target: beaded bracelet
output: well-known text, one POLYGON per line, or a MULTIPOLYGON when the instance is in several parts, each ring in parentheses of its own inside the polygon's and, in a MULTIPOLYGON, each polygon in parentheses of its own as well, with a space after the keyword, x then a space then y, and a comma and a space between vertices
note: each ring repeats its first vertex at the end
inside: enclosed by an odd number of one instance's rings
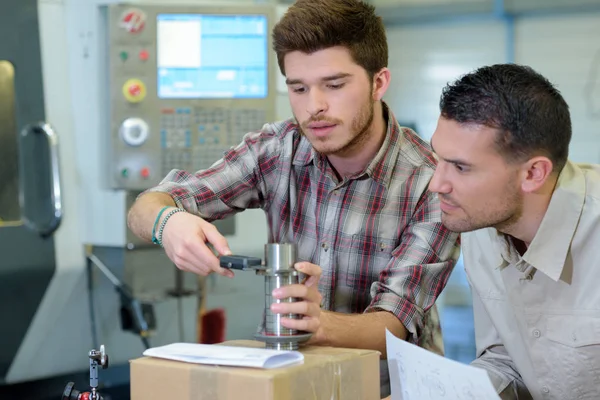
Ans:
POLYGON ((159 244, 159 242, 156 236, 157 231, 156 229, 158 225, 160 218, 165 210, 171 206, 164 206, 159 212, 155 220, 152 230, 152 242, 156 244, 159 244))
POLYGON ((167 222, 171 216, 179 212, 186 212, 186 210, 179 208, 174 208, 174 209, 168 212, 160 225, 157 235, 157 241, 160 246, 162 246, 162 237, 163 231, 167 222))

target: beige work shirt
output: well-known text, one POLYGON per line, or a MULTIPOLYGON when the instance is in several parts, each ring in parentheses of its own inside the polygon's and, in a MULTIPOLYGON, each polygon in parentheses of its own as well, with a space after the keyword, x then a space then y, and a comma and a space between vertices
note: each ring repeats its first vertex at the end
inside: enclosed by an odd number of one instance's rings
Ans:
POLYGON ((600 399, 600 166, 568 163, 562 171, 548 209, 538 231, 526 253, 521 257, 514 247, 510 238, 491 228, 463 234, 463 253, 465 268, 473 293, 477 356, 473 365, 487 370, 493 383, 502 399, 600 399))

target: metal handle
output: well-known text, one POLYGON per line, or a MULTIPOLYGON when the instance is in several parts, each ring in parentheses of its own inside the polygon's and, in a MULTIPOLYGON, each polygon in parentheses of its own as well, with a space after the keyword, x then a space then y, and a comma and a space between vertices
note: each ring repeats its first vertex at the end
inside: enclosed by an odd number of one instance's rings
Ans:
MULTIPOLYGON (((48 143, 50 163, 50 178, 51 194, 50 198, 53 206, 53 212, 52 219, 46 223, 42 224, 34 223, 31 221, 27 221, 29 226, 32 226, 41 236, 46 237, 52 235, 58 228, 62 220, 63 213, 61 195, 61 185, 58 150, 58 136, 51 126, 45 122, 40 122, 28 125, 22 130, 21 135, 26 138, 30 133, 39 134, 43 134, 46 136, 48 143)), ((21 191, 20 196, 24 196, 24 183, 19 186, 21 191)))

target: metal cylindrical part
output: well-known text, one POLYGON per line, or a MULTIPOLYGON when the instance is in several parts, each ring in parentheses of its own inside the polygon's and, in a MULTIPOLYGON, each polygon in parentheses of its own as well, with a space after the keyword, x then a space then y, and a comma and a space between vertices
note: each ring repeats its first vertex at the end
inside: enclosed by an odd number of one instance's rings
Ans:
POLYGON ((299 319, 300 316, 296 314, 276 314, 271 311, 271 304, 276 303, 291 303, 298 300, 294 298, 275 299, 272 295, 273 290, 287 285, 298 284, 298 279, 297 275, 285 274, 283 275, 265 276, 265 325, 264 330, 266 335, 285 336, 296 335, 298 331, 281 326, 281 318, 283 317, 295 319, 299 319))
POLYGON ((275 342, 267 342, 269 341, 265 342, 265 348, 268 349, 277 350, 292 351, 297 350, 299 349, 299 345, 298 341, 275 342))
POLYGON ((265 264, 268 274, 273 275, 283 274, 295 272, 294 265, 297 259, 297 252, 296 245, 288 243, 270 243, 265 245, 265 264))
MULTIPOLYGON (((297 335, 297 330, 287 328, 281 325, 281 317, 299 319, 301 316, 297 314, 276 314, 271 311, 271 305, 274 303, 292 303, 299 299, 293 298, 276 299, 272 295, 273 290, 285 286, 299 283, 298 275, 294 267, 296 260, 296 246, 293 244, 271 244, 265 244, 265 265, 266 269, 265 280, 265 319, 264 334, 267 336, 274 336, 281 337, 297 335)), ((293 349, 297 348, 297 343, 279 343, 268 343, 267 346, 271 348, 282 349, 293 349)))

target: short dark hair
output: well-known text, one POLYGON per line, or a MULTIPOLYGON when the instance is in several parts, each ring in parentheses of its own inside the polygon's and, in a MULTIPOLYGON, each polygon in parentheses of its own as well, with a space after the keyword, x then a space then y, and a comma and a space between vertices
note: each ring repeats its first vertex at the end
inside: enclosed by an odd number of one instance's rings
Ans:
POLYGON ((375 7, 363 1, 351 0, 298 0, 291 6, 273 29, 273 47, 276 54, 281 73, 285 76, 284 59, 285 55, 294 51, 300 51, 308 54, 334 46, 345 46, 349 51, 354 61, 366 70, 370 78, 388 64, 388 50, 386 34, 382 19, 375 14, 375 7))
POLYGON ((440 102, 441 117, 461 123, 484 125, 498 130, 496 145, 501 154, 509 161, 521 161, 536 155, 544 155, 553 162, 553 172, 560 172, 567 161, 572 131, 569 107, 560 93, 549 80, 529 67, 515 64, 497 64, 480 68, 460 78, 443 89, 440 102))

